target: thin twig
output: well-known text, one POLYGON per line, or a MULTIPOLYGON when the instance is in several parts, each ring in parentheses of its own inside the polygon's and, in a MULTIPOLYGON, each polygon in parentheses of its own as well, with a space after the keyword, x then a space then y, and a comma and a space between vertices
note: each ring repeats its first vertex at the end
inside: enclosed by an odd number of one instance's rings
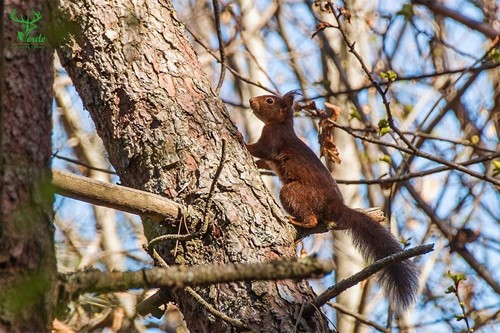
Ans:
POLYGON ((189 294, 203 307, 211 314, 221 319, 236 328, 243 329, 248 329, 248 326, 241 321, 235 318, 232 318, 216 309, 209 303, 200 296, 195 290, 190 287, 186 287, 184 290, 189 294))
POLYGON ((487 181, 495 185, 500 186, 500 179, 488 176, 485 172, 484 174, 471 170, 460 164, 454 163, 424 152, 420 150, 417 150, 413 153, 418 156, 438 163, 443 164, 451 168, 462 172, 479 179, 487 181))
POLYGON ((326 120, 335 127, 345 131, 354 137, 362 140, 368 142, 396 149, 409 154, 413 153, 414 152, 410 149, 403 147, 402 147, 395 143, 391 143, 389 142, 358 134, 348 127, 346 126, 341 125, 329 119, 326 120))
POLYGON ((327 303, 328 305, 337 310, 356 319, 360 322, 364 324, 372 327, 376 329, 381 332, 388 333, 389 333, 389 330, 388 330, 376 323, 370 320, 366 317, 361 314, 357 313, 351 311, 347 308, 338 303, 328 302, 327 303))
MULTIPOLYGON (((395 177, 378 179, 374 180, 342 180, 336 179, 336 182, 340 184, 364 184, 368 185, 383 184, 387 184, 401 182, 411 179, 441 172, 446 171, 455 170, 447 166, 442 166, 431 169, 418 172, 409 173, 399 176, 395 177)), ((500 157, 500 152, 496 152, 491 154, 480 157, 463 162, 457 164, 464 167, 470 165, 480 163, 491 160, 495 158, 500 157)))
MULTIPOLYGON (((273 94, 278 95, 278 92, 272 90, 267 87, 264 86, 258 82, 255 82, 237 72, 237 71, 226 64, 226 68, 235 76, 242 81, 254 86, 258 87, 273 94)), ((202 40, 187 27, 185 27, 186 31, 188 31, 197 43, 204 48, 207 53, 208 53, 220 63, 220 59, 204 44, 202 40)))
MULTIPOLYGON (((243 322, 237 319, 230 317, 214 308, 211 304, 204 300, 192 287, 187 287, 183 289, 189 294, 203 307, 210 313, 237 328, 244 329, 248 328, 243 322)), ((160 266, 165 268, 169 267, 165 260, 160 256, 156 250, 153 250, 153 257, 159 262, 160 266)))
POLYGON ((226 149, 226 140, 222 139, 221 155, 220 160, 213 179, 211 185, 205 205, 203 218, 203 222, 202 226, 199 231, 200 234, 203 235, 205 234, 208 228, 208 210, 212 203, 213 195, 214 190, 221 173, 225 161, 226 149))
POLYGON ((218 0, 211 0, 214 8, 214 13, 215 23, 217 35, 219 46, 220 59, 221 67, 221 71, 218 83, 216 89, 216 93, 218 96, 224 80, 226 68, 226 59, 223 40, 221 31, 220 14, 218 0))
POLYGON ((295 323, 294 328, 292 333, 295 333, 297 331, 298 325, 301 319, 302 319, 302 315, 305 303, 304 305, 304 302, 301 306, 300 310, 295 323))
POLYGON ((81 161, 60 155, 56 152, 51 155, 54 157, 71 163, 82 166, 91 170, 99 171, 105 173, 116 175, 117 173, 113 171, 106 169, 95 167, 81 161))
MULTIPOLYGON (((470 147, 476 150, 489 153, 494 153, 498 150, 489 149, 478 145, 471 142, 467 140, 460 140, 441 137, 430 134, 426 132, 416 131, 418 132, 408 131, 401 132, 406 135, 439 141, 441 141, 465 146, 470 147)), ((336 123, 332 124, 337 127, 345 130, 349 133, 355 132, 374 133, 378 133, 378 130, 372 127, 359 128, 355 128, 351 126, 343 126, 336 123)))
MULTIPOLYGON (((447 75, 481 72, 481 71, 486 70, 494 69, 500 66, 500 63, 493 63, 489 64, 484 64, 479 67, 474 67, 468 66, 463 68, 452 70, 446 70, 441 72, 437 72, 417 75, 399 76, 399 75, 395 78, 394 82, 380 82, 379 85, 382 86, 386 86, 397 82, 419 80, 447 75)), ((312 100, 347 94, 358 93, 364 90, 374 88, 374 85, 370 83, 356 88, 346 89, 342 90, 338 90, 325 94, 318 95, 308 98, 312 100)))
MULTIPOLYGON (((186 214, 185 216, 184 214, 181 219, 181 223, 179 223, 178 234, 179 236, 181 229, 182 225, 184 226, 187 232, 187 234, 190 234, 190 231, 188 226, 186 222, 187 218, 186 214)), ((176 241, 175 248, 173 256, 176 257, 177 255, 178 246, 180 241, 178 238, 176 241)))
POLYGON ((403 131, 403 134, 407 135, 411 135, 417 137, 433 140, 446 142, 464 146, 470 147, 476 150, 489 153, 494 153, 497 151, 495 150, 489 149, 478 145, 473 143, 466 140, 456 140, 448 138, 439 137, 423 132, 417 132, 403 131))
MULTIPOLYGON (((393 148, 404 152, 410 155, 421 157, 432 161, 438 163, 446 165, 448 168, 460 171, 479 179, 484 180, 496 185, 500 185, 500 180, 489 176, 485 173, 483 174, 469 169, 465 167, 463 163, 461 164, 450 162, 441 158, 422 151, 422 150, 416 148, 412 145, 416 150, 412 150, 408 148, 401 147, 396 144, 391 143, 372 138, 365 136, 360 135, 356 133, 349 128, 328 120, 331 123, 336 127, 341 129, 347 132, 353 136, 362 140, 373 143, 393 148)), ((496 157, 497 153, 492 154, 496 157)), ((399 177, 404 177, 402 176, 396 176, 399 177)))
POLYGON ((171 234, 163 235, 153 238, 148 244, 148 250, 152 250, 153 246, 158 243, 161 242, 173 240, 185 241, 190 240, 196 237, 198 235, 194 233, 192 234, 181 234, 183 235, 175 234, 171 234))
POLYGON ((465 275, 458 273, 460 274, 454 274, 450 272, 448 272, 448 276, 453 280, 455 286, 451 286, 446 292, 447 293, 453 293, 458 301, 462 314, 454 317, 457 319, 464 320, 467 328, 467 333, 471 333, 475 332, 471 330, 469 320, 465 306, 465 304, 462 300, 460 296, 459 291, 460 282, 464 280, 465 280, 465 275))

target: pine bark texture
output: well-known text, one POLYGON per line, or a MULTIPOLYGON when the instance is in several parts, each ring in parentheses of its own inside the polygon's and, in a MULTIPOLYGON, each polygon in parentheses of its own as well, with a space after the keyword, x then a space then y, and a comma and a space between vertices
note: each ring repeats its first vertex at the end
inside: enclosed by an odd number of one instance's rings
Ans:
MULTIPOLYGON (((55 303, 56 264, 53 239, 52 208, 53 195, 49 187, 50 181, 51 133, 52 121, 51 117, 53 70, 53 50, 49 47, 36 49, 16 48, 18 30, 24 30, 19 24, 9 19, 8 14, 17 8, 17 15, 32 15, 30 11, 35 8, 45 14, 46 10, 35 1, 7 1, 2 13, 0 33, 1 45, 0 85, 1 114, 0 129, 0 264, 0 332, 46 332, 50 331, 55 303)), ((42 25, 44 20, 49 20, 44 16, 38 25, 42 25)))
MULTIPOLYGON (((205 236, 186 242, 162 242, 154 248, 169 264, 190 265, 236 262, 259 262, 278 258, 295 256, 291 226, 284 222, 283 215, 266 189, 220 99, 215 96, 210 81, 200 68, 198 61, 170 2, 147 0, 139 4, 126 1, 113 2, 95 1, 56 2, 60 24, 70 32, 58 52, 94 122, 123 185, 163 195, 189 207, 187 223, 190 233, 199 230, 205 215, 205 205, 209 201, 208 214, 209 228, 205 236), (221 159, 223 139, 226 143, 224 162, 210 199, 208 194, 221 159)), ((307 282, 286 281, 220 284, 197 290, 204 299, 229 316, 241 320, 255 332, 292 332, 303 302, 310 300, 313 294, 307 282)), ((192 332, 227 332, 227 324, 209 314, 183 290, 176 290, 170 293, 181 309, 192 332)), ((149 240, 160 235, 177 233, 179 220, 160 223, 143 219, 146 236, 149 240)), ((327 323, 317 314, 306 321, 301 319, 297 327, 297 332, 323 332, 327 330, 327 323)))

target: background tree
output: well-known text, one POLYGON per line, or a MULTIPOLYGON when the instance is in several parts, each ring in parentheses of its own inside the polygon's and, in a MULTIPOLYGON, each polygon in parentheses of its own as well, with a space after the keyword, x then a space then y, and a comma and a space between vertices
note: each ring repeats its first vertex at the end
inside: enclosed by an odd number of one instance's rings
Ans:
POLYGON ((0 286, 0 331, 9 332, 46 331, 50 329, 55 305, 56 267, 54 248, 54 229, 52 223, 52 206, 53 200, 50 187, 51 130, 52 126, 51 111, 53 91, 51 86, 44 83, 53 81, 53 49, 48 47, 34 50, 23 48, 23 41, 19 37, 19 31, 30 32, 28 28, 24 29, 23 25, 29 25, 29 21, 16 14, 15 9, 27 13, 36 4, 32 1, 9 1, 4 5, 3 0, 0 6, 2 16, 0 27, 0 126, 0 286), (4 21, 8 13, 12 13, 13 20, 4 21))

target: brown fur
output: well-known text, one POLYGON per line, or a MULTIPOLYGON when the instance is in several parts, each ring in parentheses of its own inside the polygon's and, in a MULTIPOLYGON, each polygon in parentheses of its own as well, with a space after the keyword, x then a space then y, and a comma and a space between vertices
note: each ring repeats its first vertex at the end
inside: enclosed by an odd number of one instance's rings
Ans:
MULTIPOLYGON (((328 170, 310 148, 296 136, 293 126, 293 105, 295 92, 291 91, 282 97, 271 95, 258 96, 250 99, 250 105, 256 116, 265 123, 261 136, 256 143, 247 145, 251 155, 261 159, 256 163, 260 168, 272 169, 277 173, 283 184, 280 194, 280 199, 285 210, 294 217, 288 219, 293 225, 310 229, 323 221, 336 221, 340 229, 346 229, 350 232, 354 244, 366 260, 374 261, 403 250, 401 246, 388 230, 368 216, 346 206, 336 183, 328 170)), ((409 259, 387 267, 379 274, 379 279, 396 310, 404 310, 414 302, 418 288, 418 275, 415 265, 409 259)))

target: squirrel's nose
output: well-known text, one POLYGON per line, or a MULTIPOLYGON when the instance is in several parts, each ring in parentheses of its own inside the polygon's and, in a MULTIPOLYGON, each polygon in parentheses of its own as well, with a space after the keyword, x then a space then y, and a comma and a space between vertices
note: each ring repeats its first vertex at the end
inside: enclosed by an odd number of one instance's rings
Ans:
POLYGON ((249 101, 250 106, 253 110, 257 105, 257 100, 256 102, 255 98, 250 98, 249 101))

